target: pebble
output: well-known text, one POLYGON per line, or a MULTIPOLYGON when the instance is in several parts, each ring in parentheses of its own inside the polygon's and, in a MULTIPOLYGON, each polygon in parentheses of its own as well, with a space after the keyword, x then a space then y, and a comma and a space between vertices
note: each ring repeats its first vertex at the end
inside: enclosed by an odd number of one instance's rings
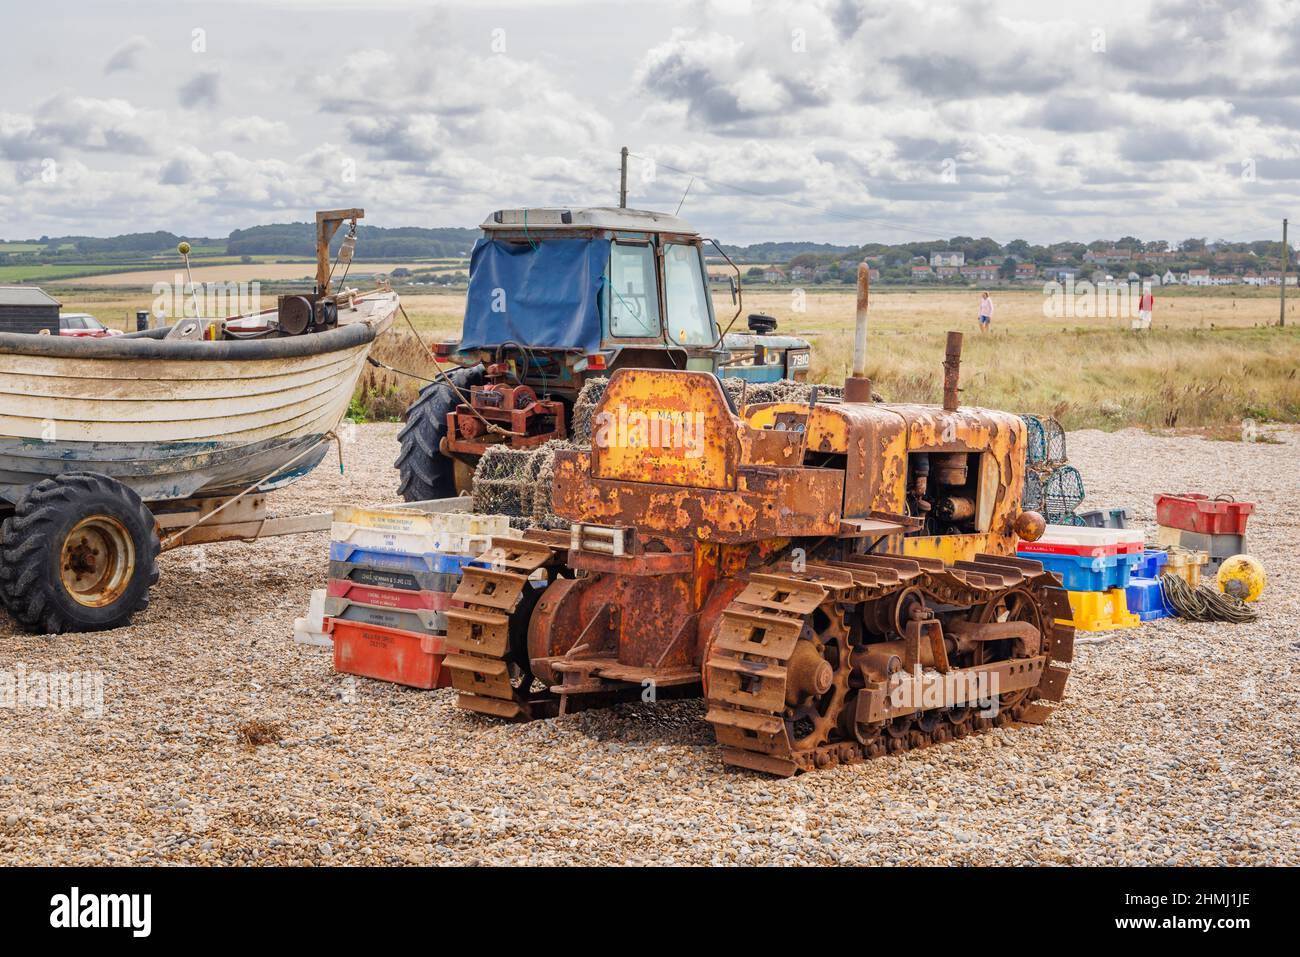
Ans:
MULTIPOLYGON (((526 725, 503 725, 458 711, 452 691, 420 692, 334 673, 329 651, 293 644, 292 627, 312 588, 325 587, 327 534, 180 549, 165 554, 150 606, 132 626, 115 632, 51 637, 22 635, 0 614, 0 669, 102 671, 105 681, 103 716, 36 708, 0 712, 0 864, 475 864, 1039 864, 1176 863, 1180 865, 1300 865, 1300 771, 1295 742, 1300 739, 1300 549, 1294 487, 1300 428, 1278 431, 1281 444, 1221 442, 1132 431, 1070 433, 1069 458, 1083 475, 1091 506, 1130 506, 1142 527, 1154 533, 1154 491, 1203 491, 1257 502, 1249 540, 1270 575, 1258 622, 1238 626, 1158 621, 1077 648, 1066 701, 1047 725, 1003 730, 901 755, 781 781, 723 766, 699 701, 627 705, 526 725), (283 741, 250 749, 237 730, 253 719, 276 723, 283 741)), ((345 446, 343 476, 333 457, 292 490, 271 497, 281 515, 324 510, 339 502, 374 503, 396 499, 396 425, 364 425, 345 446)))

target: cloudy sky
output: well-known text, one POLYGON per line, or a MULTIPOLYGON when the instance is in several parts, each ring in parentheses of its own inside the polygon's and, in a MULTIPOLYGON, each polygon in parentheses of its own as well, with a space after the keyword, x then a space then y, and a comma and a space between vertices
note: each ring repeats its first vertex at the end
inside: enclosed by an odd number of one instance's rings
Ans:
POLYGON ((7 49, 0 105, 0 239, 166 229, 188 235, 223 235, 236 226, 309 218, 315 208, 361 205, 373 225, 475 225, 492 209, 513 205, 605 205, 616 201, 619 146, 631 147, 631 205, 673 210, 690 186, 681 214, 728 243, 792 239, 861 243, 971 235, 1042 242, 1136 235, 1146 238, 1276 238, 1281 218, 1300 210, 1300 0, 1137 0, 937 2, 933 0, 627 0, 604 2, 448 0, 170 0, 164 3, 0 0, 7 49))

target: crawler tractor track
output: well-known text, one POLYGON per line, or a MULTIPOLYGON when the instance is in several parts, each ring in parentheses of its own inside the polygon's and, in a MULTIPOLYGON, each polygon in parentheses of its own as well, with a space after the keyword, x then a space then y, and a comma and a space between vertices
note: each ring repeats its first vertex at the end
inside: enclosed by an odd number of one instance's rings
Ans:
POLYGON ((494 539, 490 550, 482 556, 480 565, 466 566, 453 598, 465 607, 448 609, 447 654, 442 665, 449 670, 460 708, 503 719, 522 721, 553 716, 558 713, 559 698, 544 689, 538 689, 528 663, 526 632, 529 616, 540 590, 531 586, 530 577, 553 560, 553 550, 545 545, 522 539, 494 539))
POLYGON ((787 561, 750 574, 746 587, 723 612, 704 659, 707 714, 727 763, 783 776, 939 743, 1010 722, 1041 723, 1052 714, 1047 702, 1061 701, 1072 655, 1073 627, 1055 621, 1071 618, 1065 594, 1037 562, 986 555, 950 566, 930 559, 858 555, 847 560, 804 566, 797 573, 787 561), (879 721, 862 721, 857 700, 872 683, 866 663, 882 629, 901 633, 900 609, 917 599, 941 611, 938 617, 946 632, 963 624, 1026 622, 1035 625, 1041 637, 1034 654, 1015 655, 995 641, 979 645, 962 665, 1001 665, 1005 673, 1032 682, 1032 668, 1042 668, 1037 684, 1001 695, 996 717, 970 706, 937 708, 879 721))

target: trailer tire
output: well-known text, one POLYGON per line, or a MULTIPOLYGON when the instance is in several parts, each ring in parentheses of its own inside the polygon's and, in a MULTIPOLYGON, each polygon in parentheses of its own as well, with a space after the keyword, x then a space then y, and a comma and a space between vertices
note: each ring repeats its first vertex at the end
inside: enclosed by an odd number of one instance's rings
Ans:
POLYGON ((161 548, 154 516, 133 490, 105 475, 87 472, 62 474, 30 486, 17 503, 14 513, 0 525, 0 600, 13 619, 26 629, 43 634, 111 629, 128 625, 134 615, 148 607, 150 587, 158 581, 157 557, 161 548))
MULTIPOLYGON (((456 393, 444 380, 440 379, 423 388, 404 416, 405 424, 398 436, 401 450, 394 464, 400 473, 399 495, 407 502, 453 497, 457 495, 453 460, 442 452, 441 444, 447 430, 447 415, 461 402, 456 393)), ((456 370, 449 374, 457 388, 465 392, 484 381, 483 365, 456 370)))

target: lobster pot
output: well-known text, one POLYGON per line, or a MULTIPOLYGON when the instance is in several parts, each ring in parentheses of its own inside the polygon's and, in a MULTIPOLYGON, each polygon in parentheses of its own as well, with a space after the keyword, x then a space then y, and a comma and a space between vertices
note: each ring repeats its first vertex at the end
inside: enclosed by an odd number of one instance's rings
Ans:
POLYGON ((1085 496, 1084 488, 1081 476, 1077 469, 1067 465, 1059 468, 1052 472, 1044 484, 1042 513, 1049 524, 1083 525, 1083 520, 1074 514, 1074 510, 1082 503, 1085 496))
POLYGON ((1042 513, 1044 509, 1044 484, 1043 477, 1038 471, 1030 470, 1025 473, 1024 489, 1022 496, 1022 509, 1031 510, 1042 513))
POLYGON ((1045 462, 1050 465, 1062 465, 1067 462, 1066 436, 1063 427, 1054 417, 1045 417, 1040 420, 1043 429, 1045 449, 1045 462))
POLYGON ((513 449, 504 445, 492 446, 484 453, 475 471, 472 495, 474 512, 508 517, 510 524, 519 528, 536 527, 565 530, 570 524, 554 514, 552 507, 555 452, 579 447, 574 443, 563 440, 553 440, 535 448, 513 449))
POLYGON ((1030 469, 1047 463, 1047 444, 1042 420, 1038 416, 1030 414, 1021 414, 1021 418, 1026 427, 1026 463, 1030 469))

